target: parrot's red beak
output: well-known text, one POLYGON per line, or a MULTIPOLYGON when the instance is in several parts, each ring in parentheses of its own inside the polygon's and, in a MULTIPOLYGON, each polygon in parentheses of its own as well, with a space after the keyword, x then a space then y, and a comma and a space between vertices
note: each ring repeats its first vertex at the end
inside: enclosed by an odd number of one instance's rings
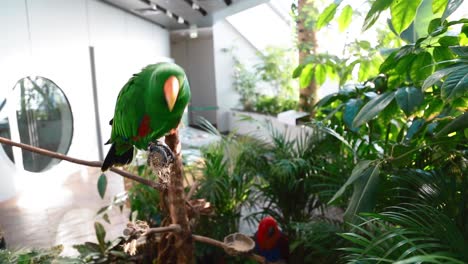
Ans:
POLYGON ((170 76, 166 81, 164 85, 164 91, 165 97, 169 111, 172 111, 176 102, 180 87, 178 79, 174 76, 170 76))

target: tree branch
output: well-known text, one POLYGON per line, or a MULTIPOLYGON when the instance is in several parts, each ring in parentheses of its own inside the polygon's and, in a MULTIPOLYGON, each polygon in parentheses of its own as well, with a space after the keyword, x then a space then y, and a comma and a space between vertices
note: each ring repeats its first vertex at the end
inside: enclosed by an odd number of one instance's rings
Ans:
MULTIPOLYGON (((87 166, 92 167, 101 167, 103 162, 99 161, 88 161, 70 157, 63 154, 36 147, 29 145, 21 143, 16 142, 0 136, 0 143, 21 148, 25 150, 47 156, 58 159, 67 161, 73 163, 87 166)), ((110 170, 124 177, 135 181, 153 188, 159 190, 161 189, 157 183, 147 179, 141 177, 126 171, 122 170, 112 167, 110 170)))
POLYGON ((157 233, 175 232, 180 232, 181 230, 181 229, 180 225, 176 224, 171 224, 171 225, 164 227, 151 228, 146 231, 143 235, 146 236, 157 233))

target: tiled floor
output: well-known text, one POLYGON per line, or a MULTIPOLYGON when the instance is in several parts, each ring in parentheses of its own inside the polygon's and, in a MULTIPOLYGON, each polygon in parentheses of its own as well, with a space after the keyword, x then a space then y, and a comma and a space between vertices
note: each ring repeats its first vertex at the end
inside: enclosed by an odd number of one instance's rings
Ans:
POLYGON ((71 246, 88 241, 96 241, 94 230, 94 221, 100 221, 106 228, 107 234, 106 239, 111 239, 120 236, 127 222, 128 209, 122 213, 117 209, 112 210, 109 214, 111 225, 104 222, 101 217, 96 217, 96 212, 102 207, 110 203, 112 196, 123 191, 122 177, 112 173, 107 173, 108 184, 105 198, 101 199, 98 193, 96 185, 101 171, 97 168, 84 168, 79 172, 68 176, 61 185, 51 186, 40 192, 43 194, 31 196, 30 192, 25 191, 19 194, 13 199, 0 203, 0 226, 4 229, 7 248, 42 248, 63 243, 65 248, 63 254, 68 255, 74 255, 78 253, 71 246))

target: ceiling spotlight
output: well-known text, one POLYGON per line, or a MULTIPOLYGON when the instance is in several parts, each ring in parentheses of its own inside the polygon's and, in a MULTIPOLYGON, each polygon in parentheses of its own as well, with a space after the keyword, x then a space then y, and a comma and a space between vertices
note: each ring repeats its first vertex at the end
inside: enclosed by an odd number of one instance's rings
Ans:
POLYGON ((193 24, 194 25, 190 25, 190 34, 189 32, 190 38, 197 38, 198 36, 198 34, 197 25, 193 24))
POLYGON ((201 9, 200 8, 200 7, 197 3, 193 2, 192 5, 192 9, 197 10, 201 9))
POLYGON ((183 24, 185 22, 183 18, 179 16, 177 20, 177 21, 179 24, 183 24))
POLYGON ((151 5, 151 9, 156 10, 157 10, 157 8, 156 4, 152 3, 151 5))
POLYGON ((173 14, 168 10, 167 9, 166 14, 167 16, 171 18, 173 17, 173 14))

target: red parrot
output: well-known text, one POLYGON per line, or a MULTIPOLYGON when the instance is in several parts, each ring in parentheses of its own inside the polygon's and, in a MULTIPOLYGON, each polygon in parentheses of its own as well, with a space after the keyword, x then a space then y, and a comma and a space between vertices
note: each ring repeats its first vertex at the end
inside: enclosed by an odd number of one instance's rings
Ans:
POLYGON ((276 220, 271 216, 267 216, 260 221, 257 231, 254 238, 256 243, 255 248, 255 252, 260 255, 264 257, 270 263, 288 263, 289 255, 289 244, 287 236, 280 231, 277 224, 276 220))

